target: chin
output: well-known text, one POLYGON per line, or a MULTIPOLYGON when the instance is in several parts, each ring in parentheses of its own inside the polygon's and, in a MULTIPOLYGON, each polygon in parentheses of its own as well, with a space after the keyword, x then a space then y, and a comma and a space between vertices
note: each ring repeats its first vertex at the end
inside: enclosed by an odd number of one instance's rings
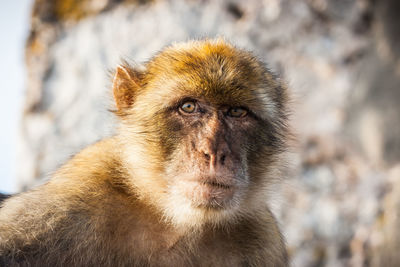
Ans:
POLYGON ((223 225, 237 218, 240 201, 240 191, 237 187, 230 185, 212 182, 204 182, 185 180, 170 186, 167 195, 167 199, 163 204, 165 217, 169 221, 178 226, 182 226, 194 228, 199 228, 207 224, 213 226, 223 225))

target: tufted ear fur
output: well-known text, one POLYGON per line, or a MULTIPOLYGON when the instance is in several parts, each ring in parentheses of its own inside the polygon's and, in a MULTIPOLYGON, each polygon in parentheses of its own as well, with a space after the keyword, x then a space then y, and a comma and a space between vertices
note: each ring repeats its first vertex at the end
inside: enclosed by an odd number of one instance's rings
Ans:
POLYGON ((122 112, 132 106, 133 102, 134 102, 134 98, 137 92, 140 88, 139 82, 139 78, 140 74, 135 70, 127 65, 119 65, 116 69, 114 76, 112 85, 114 98, 118 112, 122 112))

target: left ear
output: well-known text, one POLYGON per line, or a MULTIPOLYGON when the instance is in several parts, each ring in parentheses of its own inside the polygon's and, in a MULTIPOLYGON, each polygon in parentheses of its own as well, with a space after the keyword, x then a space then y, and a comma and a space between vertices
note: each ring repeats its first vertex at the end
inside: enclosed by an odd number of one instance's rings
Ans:
POLYGON ((112 86, 114 98, 116 105, 118 111, 123 111, 132 106, 133 102, 138 90, 140 89, 139 82, 139 72, 130 67, 126 65, 121 65, 116 68, 112 86))

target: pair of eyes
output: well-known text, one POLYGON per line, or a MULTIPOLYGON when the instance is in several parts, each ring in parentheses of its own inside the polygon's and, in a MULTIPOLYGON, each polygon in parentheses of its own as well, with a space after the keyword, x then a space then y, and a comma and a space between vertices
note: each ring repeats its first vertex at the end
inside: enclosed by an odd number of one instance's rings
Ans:
MULTIPOLYGON (((229 109, 227 113, 229 117, 240 118, 245 117, 248 113, 248 112, 245 108, 239 107, 233 107, 229 109)), ((190 114, 195 112, 197 108, 197 104, 195 102, 191 101, 185 101, 180 107, 180 109, 182 112, 190 114)))

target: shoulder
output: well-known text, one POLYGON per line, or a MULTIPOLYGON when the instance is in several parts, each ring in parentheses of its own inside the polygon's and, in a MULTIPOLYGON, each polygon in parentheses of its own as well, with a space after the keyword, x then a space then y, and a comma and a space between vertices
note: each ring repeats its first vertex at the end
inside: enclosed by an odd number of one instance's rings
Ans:
POLYGON ((75 156, 58 171, 54 175, 49 182, 29 191, 12 196, 4 201, 0 210, 0 241, 9 239, 17 240, 19 235, 27 242, 34 241, 40 236, 47 236, 56 239, 58 234, 63 235, 68 231, 86 231, 96 228, 109 212, 127 206, 128 193, 121 190, 118 182, 113 178, 120 178, 122 171, 118 162, 118 153, 115 152, 116 148, 112 146, 112 138, 99 142, 85 149, 75 156))
POLYGON ((46 263, 50 266, 60 265, 59 263, 66 265, 79 265, 77 261, 81 259, 78 255, 85 255, 85 260, 89 262, 96 262, 100 259, 91 258, 104 252, 106 242, 98 241, 111 239, 113 234, 112 227, 119 229, 117 225, 122 215, 128 216, 129 210, 125 196, 119 192, 112 194, 113 187, 104 183, 86 183, 69 185, 61 183, 49 183, 30 191, 16 195, 6 200, 0 210, 0 263, 19 264, 23 262, 36 263, 46 263))
POLYGON ((57 181, 64 178, 87 181, 91 181, 87 178, 93 179, 103 177, 103 178, 108 177, 113 174, 112 171, 122 171, 122 167, 119 141, 117 137, 112 137, 97 142, 85 148, 75 155, 58 170, 55 173, 52 178, 52 181, 57 181))

